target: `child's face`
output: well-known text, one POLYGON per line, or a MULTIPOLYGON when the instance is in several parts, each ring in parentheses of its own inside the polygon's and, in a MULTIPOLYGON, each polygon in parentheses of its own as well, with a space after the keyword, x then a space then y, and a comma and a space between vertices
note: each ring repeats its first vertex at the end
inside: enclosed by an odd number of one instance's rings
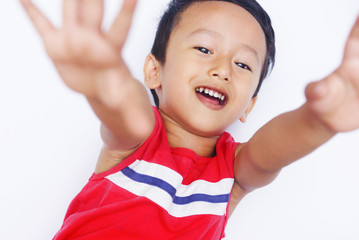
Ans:
POLYGON ((160 110, 182 127, 195 134, 203 136, 218 136, 231 124, 238 119, 244 120, 256 101, 252 97, 257 87, 266 53, 265 36, 259 24, 253 16, 241 7, 232 3, 215 1, 205 1, 193 4, 184 12, 178 24, 173 30, 168 45, 165 64, 159 67, 158 75, 159 85, 156 89, 160 104, 160 110), (213 91, 214 97, 209 96, 206 89, 213 91))

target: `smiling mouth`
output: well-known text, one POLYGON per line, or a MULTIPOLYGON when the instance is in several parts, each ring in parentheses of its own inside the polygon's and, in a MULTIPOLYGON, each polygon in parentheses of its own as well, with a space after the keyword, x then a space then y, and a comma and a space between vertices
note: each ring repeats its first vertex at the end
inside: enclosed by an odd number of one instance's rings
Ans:
POLYGON ((212 89, 204 87, 199 87, 195 89, 196 93, 201 97, 201 99, 205 100, 207 106, 208 104, 221 106, 223 107, 226 104, 227 100, 227 98, 224 93, 222 93, 212 89))

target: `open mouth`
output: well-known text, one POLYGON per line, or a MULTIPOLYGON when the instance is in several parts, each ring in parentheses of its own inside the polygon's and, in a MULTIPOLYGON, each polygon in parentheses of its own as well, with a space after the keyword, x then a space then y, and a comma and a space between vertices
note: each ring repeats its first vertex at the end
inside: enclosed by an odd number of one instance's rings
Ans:
POLYGON ((226 104, 227 100, 227 98, 225 94, 220 92, 216 90, 205 87, 199 87, 195 89, 197 95, 200 99, 203 102, 208 106, 217 110, 221 108, 226 104))

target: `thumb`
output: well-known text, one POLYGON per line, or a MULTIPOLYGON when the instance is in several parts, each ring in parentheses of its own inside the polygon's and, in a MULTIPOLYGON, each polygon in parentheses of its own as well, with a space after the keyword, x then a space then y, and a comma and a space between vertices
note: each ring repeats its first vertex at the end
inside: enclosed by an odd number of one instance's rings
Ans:
POLYGON ((305 90, 305 94, 308 104, 313 111, 318 114, 323 114, 328 113, 332 111, 338 107, 342 102, 345 97, 344 90, 343 82, 338 77, 334 75, 330 75, 330 76, 320 81, 313 82, 308 84, 305 90))
POLYGON ((327 83, 326 85, 323 79, 322 81, 318 81, 309 83, 306 87, 305 90, 305 95, 308 102, 312 102, 319 101, 323 98, 325 97, 325 96, 328 92, 328 88, 327 83))

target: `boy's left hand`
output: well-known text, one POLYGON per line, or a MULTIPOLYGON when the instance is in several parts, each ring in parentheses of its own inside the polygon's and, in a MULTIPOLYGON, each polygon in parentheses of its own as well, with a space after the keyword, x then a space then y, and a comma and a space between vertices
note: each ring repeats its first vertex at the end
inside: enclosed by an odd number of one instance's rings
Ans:
POLYGON ((338 69, 321 81, 310 83, 306 88, 307 105, 309 108, 329 130, 336 132, 344 132, 353 130, 359 128, 359 17, 358 17, 347 41, 342 62, 338 69))

